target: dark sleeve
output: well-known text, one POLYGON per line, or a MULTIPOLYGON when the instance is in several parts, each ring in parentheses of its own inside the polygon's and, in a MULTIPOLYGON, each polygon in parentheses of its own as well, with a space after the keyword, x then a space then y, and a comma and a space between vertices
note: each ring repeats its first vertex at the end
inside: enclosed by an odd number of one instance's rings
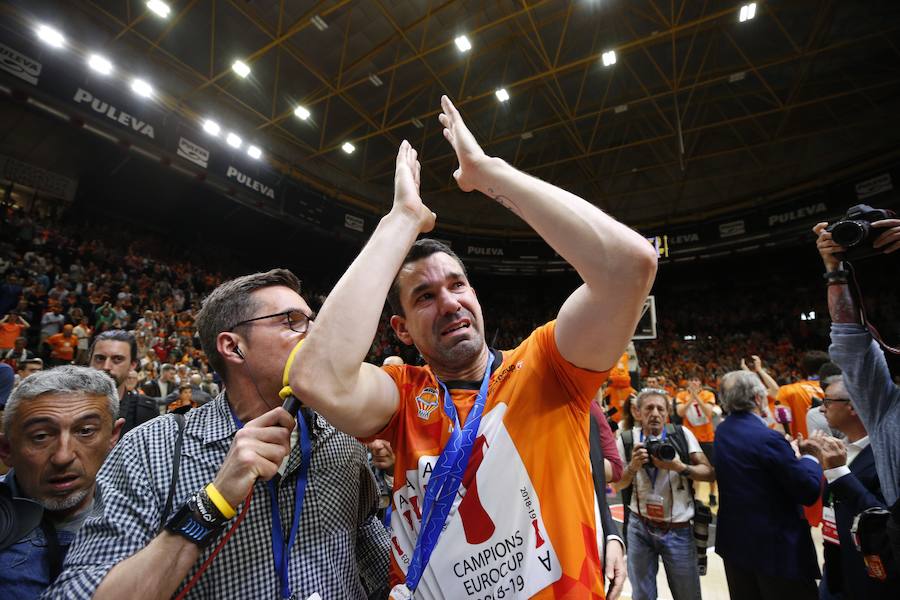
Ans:
POLYGON ((869 508, 876 507, 887 508, 879 486, 879 489, 873 492, 866 489, 857 477, 852 472, 839 478, 828 485, 828 490, 839 500, 852 508, 853 514, 858 514, 869 508))
POLYGON ((591 414, 595 421, 599 431, 602 453, 602 457, 610 462, 612 469, 612 476, 609 482, 615 482, 620 479, 624 468, 623 462, 618 452, 614 435, 602 410, 596 403, 592 403, 591 408, 591 414))
POLYGON ((780 436, 774 433, 766 438, 766 445, 770 468, 782 488, 793 500, 805 506, 812 506, 821 496, 823 476, 821 468, 817 462, 808 458, 796 458, 792 448, 788 442, 780 436))

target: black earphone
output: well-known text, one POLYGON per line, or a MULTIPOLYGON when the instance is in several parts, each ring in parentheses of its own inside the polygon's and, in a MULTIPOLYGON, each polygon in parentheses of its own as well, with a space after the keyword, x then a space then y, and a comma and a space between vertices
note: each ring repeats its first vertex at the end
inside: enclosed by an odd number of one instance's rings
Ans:
POLYGON ((237 345, 234 350, 234 353, 238 356, 243 360, 246 360, 239 347, 237 345))

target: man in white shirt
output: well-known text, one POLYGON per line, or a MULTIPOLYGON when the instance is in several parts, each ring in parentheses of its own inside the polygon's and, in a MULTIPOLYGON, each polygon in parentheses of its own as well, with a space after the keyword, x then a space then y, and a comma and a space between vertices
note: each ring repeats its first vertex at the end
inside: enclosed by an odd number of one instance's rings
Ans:
POLYGON ((694 514, 692 481, 715 481, 715 474, 696 438, 690 431, 679 426, 666 426, 668 415, 668 400, 663 390, 643 389, 635 399, 643 429, 637 427, 631 431, 630 442, 634 450, 628 449, 624 434, 617 442, 618 452, 627 465, 617 485, 619 489, 632 485, 631 517, 627 533, 628 577, 632 584, 634 600, 655 600, 657 596, 656 577, 660 557, 663 563, 674 600, 700 599, 700 586, 696 546, 691 525, 694 514), (661 460, 659 451, 651 453, 660 442, 670 446, 670 460, 661 460))

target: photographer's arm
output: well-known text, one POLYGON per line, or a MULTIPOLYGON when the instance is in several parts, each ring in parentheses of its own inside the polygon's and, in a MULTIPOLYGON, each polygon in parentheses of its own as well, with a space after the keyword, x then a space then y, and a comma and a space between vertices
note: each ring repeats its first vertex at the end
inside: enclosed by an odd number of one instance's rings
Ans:
MULTIPOLYGON (((830 281, 827 290, 827 296, 829 313, 833 323, 861 323, 859 311, 851 294, 849 286, 846 280, 835 279, 830 281)), ((841 263, 837 256, 846 250, 833 241, 831 233, 825 230, 828 224, 823 222, 817 224, 813 230, 818 237, 816 244, 827 273, 835 272, 840 269, 841 263)))

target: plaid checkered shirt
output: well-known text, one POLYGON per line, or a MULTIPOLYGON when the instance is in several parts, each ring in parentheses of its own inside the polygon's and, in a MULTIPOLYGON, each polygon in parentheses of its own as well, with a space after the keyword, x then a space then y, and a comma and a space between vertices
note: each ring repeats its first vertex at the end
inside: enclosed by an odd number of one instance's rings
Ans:
MULTIPOLYGON (((312 457, 297 538, 290 552, 289 579, 295 597, 304 600, 317 592, 324 600, 386 597, 390 539, 375 515, 378 499, 376 484, 366 460, 366 449, 355 439, 337 431, 320 416, 311 412, 312 457)), ((150 421, 126 434, 107 458, 98 475, 97 501, 102 504, 102 515, 88 519, 68 550, 62 574, 42 598, 89 600, 111 567, 145 547, 157 534, 170 485, 178 425, 171 415, 150 421)), ((249 513, 189 594, 189 598, 240 599, 280 597, 280 582, 273 563, 271 500, 267 482, 256 481, 249 513)), ((213 480, 226 455, 237 430, 223 392, 214 401, 187 413, 180 468, 172 513, 194 493, 213 480)), ((277 497, 285 540, 291 525, 301 453, 299 443, 293 446, 284 476, 279 483, 277 497)), ((204 549, 181 586, 185 585, 224 535, 204 549)), ((147 577, 163 577, 165 573, 147 573, 147 577)))

